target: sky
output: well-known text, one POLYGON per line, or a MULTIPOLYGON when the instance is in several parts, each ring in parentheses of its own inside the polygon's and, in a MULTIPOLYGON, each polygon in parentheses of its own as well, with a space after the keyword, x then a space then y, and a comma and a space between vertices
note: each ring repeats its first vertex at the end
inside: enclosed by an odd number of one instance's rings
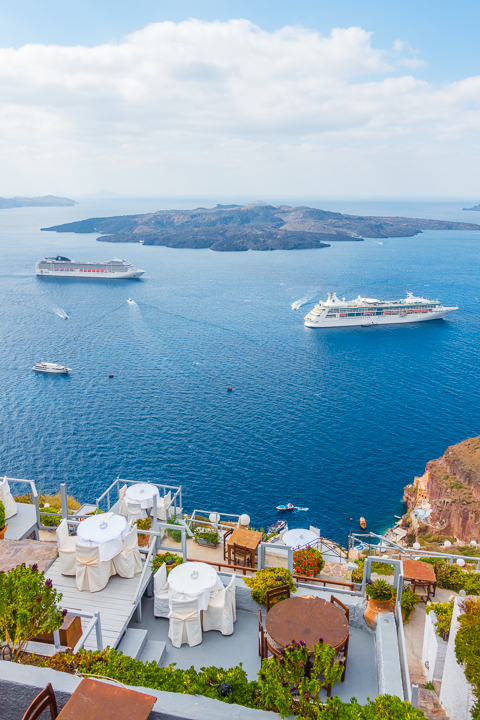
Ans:
POLYGON ((62 2, 55 0, 0 0, 0 196, 58 193, 79 196, 105 188, 121 195, 180 197, 356 197, 369 198, 439 197, 480 198, 480 55, 478 47, 479 0, 401 0, 295 0, 255 0, 175 0, 89 0, 62 2))

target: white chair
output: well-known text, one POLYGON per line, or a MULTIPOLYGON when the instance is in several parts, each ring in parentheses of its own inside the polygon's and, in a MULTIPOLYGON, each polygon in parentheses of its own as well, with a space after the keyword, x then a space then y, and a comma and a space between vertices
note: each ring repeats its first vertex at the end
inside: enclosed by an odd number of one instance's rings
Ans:
POLYGON ((68 528, 68 523, 67 519, 63 519, 56 530, 57 544, 60 563, 61 575, 72 576, 76 575, 76 552, 77 538, 69 535, 68 528))
POLYGON ((162 521, 166 521, 172 516, 173 512, 172 508, 170 508, 171 498, 171 493, 170 491, 163 497, 157 498, 157 518, 162 521))
POLYGON ((124 548, 118 555, 113 558, 114 567, 117 574, 124 578, 133 578, 135 574, 142 572, 142 564, 141 557, 138 545, 138 535, 136 525, 127 533, 124 539, 124 548))
POLYGON ((163 617, 164 618, 168 618, 170 613, 169 598, 169 586, 167 578, 167 568, 165 563, 160 566, 160 567, 154 576, 154 616, 157 618, 163 617))
POLYGON ((77 542, 76 553, 76 583, 77 589, 81 591, 86 590, 92 592, 96 592, 101 590, 106 587, 111 576, 115 574, 115 570, 112 560, 100 562, 99 557, 99 546, 95 545, 91 546, 83 545, 77 542))
POLYGON ((188 643, 190 647, 196 646, 202 642, 202 632, 200 616, 197 599, 186 601, 177 601, 172 598, 168 635, 174 647, 180 648, 183 643, 188 643))
POLYGON ((127 505, 125 501, 125 495, 127 488, 126 484, 119 489, 119 496, 117 513, 123 516, 128 518, 128 509, 127 505))
POLYGON ((126 502, 127 512, 127 519, 129 524, 133 525, 137 520, 147 518, 147 513, 145 509, 142 509, 141 504, 129 501, 126 502))
POLYGON ((236 609, 235 592, 236 582, 235 575, 232 575, 231 579, 227 587, 219 591, 215 597, 210 598, 208 608, 203 614, 203 631, 218 630, 224 635, 231 635, 234 631, 233 625, 236 620, 236 609))
POLYGON ((17 514, 17 509, 16 504, 11 493, 7 477, 5 476, 0 482, 0 499, 3 503, 5 510, 5 518, 7 519, 17 514))
POLYGON ((319 537, 320 537, 320 530, 310 525, 309 530, 315 534, 319 537))

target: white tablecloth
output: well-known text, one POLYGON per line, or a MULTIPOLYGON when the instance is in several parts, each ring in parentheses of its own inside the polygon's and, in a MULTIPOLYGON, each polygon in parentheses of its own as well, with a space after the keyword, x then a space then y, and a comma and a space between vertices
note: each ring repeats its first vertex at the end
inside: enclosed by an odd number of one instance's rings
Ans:
POLYGON ((82 544, 91 546, 98 545, 100 549, 99 554, 100 561, 107 561, 112 559, 122 551, 124 538, 128 531, 127 519, 125 517, 112 512, 95 515, 87 518, 78 525, 77 532, 78 541, 82 544), (106 527, 101 526, 106 523, 106 527))
POLYGON ((153 507, 153 499, 156 494, 157 498, 157 506, 160 506, 160 498, 158 489, 156 486, 149 483, 138 483, 140 484, 135 484, 128 487, 125 494, 125 501, 128 507, 128 503, 140 504, 142 509, 147 509, 153 507))
POLYGON ((199 603, 199 610, 207 610, 210 597, 214 597, 224 586, 221 580, 214 569, 209 564, 198 562, 188 562, 177 566, 171 570, 168 576, 169 589, 170 597, 176 600, 184 601, 197 598, 199 603), (191 576, 193 572, 197 572, 199 577, 193 578, 191 576))
POLYGON ((292 529, 284 533, 282 539, 285 545, 292 546, 294 549, 303 548, 307 546, 312 547, 317 547, 320 543, 320 538, 313 532, 307 529, 292 529))

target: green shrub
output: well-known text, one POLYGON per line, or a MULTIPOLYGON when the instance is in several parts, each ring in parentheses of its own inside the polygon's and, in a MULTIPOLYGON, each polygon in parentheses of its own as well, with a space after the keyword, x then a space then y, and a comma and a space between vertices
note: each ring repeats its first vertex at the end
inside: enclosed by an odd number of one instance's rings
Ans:
POLYGON ((391 600, 393 596, 392 587, 386 581, 381 579, 377 579, 374 583, 367 584, 366 589, 366 594, 371 598, 378 601, 386 601, 391 600))
MULTIPOLYGON (((394 574, 394 568, 391 564, 378 562, 373 562, 372 564, 371 571, 381 575, 389 576, 394 574)), ((365 558, 359 558, 355 561, 357 568, 352 571, 352 582, 361 583, 363 580, 365 558)))
POLYGON ((446 642, 448 640, 454 606, 454 601, 449 602, 427 603, 425 610, 428 615, 432 609, 433 610, 437 619, 435 627, 436 634, 443 638, 446 642))
POLYGON ((41 523, 48 527, 58 527, 62 521, 62 517, 55 508, 45 508, 41 510, 41 523))
POLYGON ((413 590, 408 586, 403 586, 401 601, 400 605, 401 605, 402 614, 404 622, 407 623, 419 601, 419 598, 413 590))
MULTIPOLYGON (((167 529, 166 532, 167 536, 171 538, 174 542, 181 543, 182 534, 180 530, 175 530, 167 529)), ((176 513, 172 518, 168 520, 168 524, 171 524, 181 526, 181 523, 177 519, 176 513)))
POLYGON ((176 554, 173 554, 167 551, 168 552, 157 554, 152 561, 152 569, 155 574, 162 565, 170 561, 174 561, 167 565, 167 573, 172 569, 178 565, 182 564, 183 560, 181 556, 176 554))
POLYGON ((473 687, 473 691, 475 699, 475 704, 472 709, 472 716, 473 720, 480 720, 480 599, 467 598, 461 605, 463 612, 459 617, 459 628, 455 640, 455 653, 458 662, 463 665, 466 679, 473 687))
POLYGON ((434 566, 437 579, 437 586, 457 592, 463 588, 468 595, 480 595, 480 573, 464 571, 459 566, 454 563, 450 565, 447 560, 435 558, 421 558, 421 562, 426 562, 434 566))
POLYGON ((0 500, 0 531, 4 529, 6 521, 4 503, 0 500))
POLYGON ((315 548, 308 547, 301 550, 295 551, 293 556, 294 568, 294 573, 298 575, 308 576, 309 577, 314 576, 321 572, 324 565, 324 562, 321 553, 315 548))
POLYGON ((284 585, 288 585, 291 593, 295 593, 297 589, 289 570, 281 567, 275 567, 258 571, 254 577, 243 577, 244 583, 251 588, 251 597, 258 603, 263 605, 266 601, 266 594, 268 590, 284 585))
MULTIPOLYGON (((201 539, 210 544, 214 545, 218 545, 219 537, 219 533, 215 529, 206 527, 197 527, 194 533, 194 541, 197 542, 201 539)), ((170 531, 173 532, 178 532, 180 535, 181 540, 181 535, 180 531, 170 531)))
POLYGON ((37 635, 52 632, 61 626, 65 612, 57 606, 63 595, 54 589, 51 580, 45 578, 44 574, 39 572, 37 564, 27 567, 23 564, 7 572, 0 573, 0 640, 10 647, 15 658, 23 650, 28 642, 37 635))

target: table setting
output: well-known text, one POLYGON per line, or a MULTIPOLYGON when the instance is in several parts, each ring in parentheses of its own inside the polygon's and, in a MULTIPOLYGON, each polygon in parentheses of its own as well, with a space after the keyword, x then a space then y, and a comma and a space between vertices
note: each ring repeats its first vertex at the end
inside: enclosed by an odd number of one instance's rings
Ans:
POLYGON ((92 515, 88 517, 79 524, 77 528, 77 539, 80 544, 90 546, 99 545, 99 558, 100 562, 109 561, 122 552, 124 539, 129 529, 126 517, 111 512, 92 515))
POLYGON ((193 599, 198 599, 198 606, 200 611, 206 611, 211 597, 215 597, 219 590, 224 588, 222 581, 215 570, 209 564, 198 562, 187 562, 173 568, 168 575, 169 590, 170 598, 179 601, 187 601, 193 599))

